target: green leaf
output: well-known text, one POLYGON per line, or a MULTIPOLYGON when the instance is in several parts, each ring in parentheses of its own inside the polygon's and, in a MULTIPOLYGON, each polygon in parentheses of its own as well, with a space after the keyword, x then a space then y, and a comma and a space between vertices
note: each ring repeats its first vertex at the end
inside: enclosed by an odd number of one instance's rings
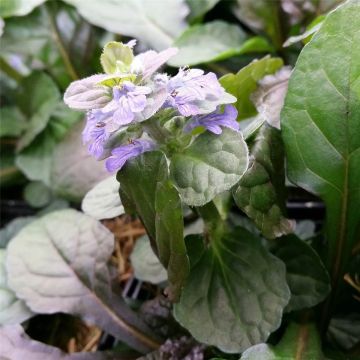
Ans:
POLYGON ((247 146, 241 134, 228 129, 224 129, 221 135, 217 135, 207 132, 198 136, 193 143, 180 154, 175 154, 171 159, 170 171, 171 175, 183 201, 188 205, 197 206, 203 205, 210 201, 217 195, 229 189, 237 183, 247 168, 248 164, 248 151, 247 146))
POLYGON ((26 305, 23 301, 18 299, 15 294, 7 284, 7 276, 5 266, 5 258, 6 250, 0 248, 0 325, 17 324, 22 322, 34 315, 30 309, 26 305))
POLYGON ((158 182, 156 190, 155 208, 156 214, 155 224, 156 230, 156 242, 159 253, 160 260, 167 270, 168 274, 168 279, 170 286, 167 291, 170 301, 178 301, 182 288, 189 273, 190 267, 184 240, 184 228, 182 210, 179 194, 170 182, 166 181, 158 182))
POLYGON ((175 317, 197 340, 207 344, 216 346, 225 352, 236 353, 243 351, 252 345, 266 340, 272 331, 278 328, 280 324, 283 310, 289 300, 290 295, 285 276, 285 266, 281 261, 269 253, 261 244, 261 240, 244 229, 236 228, 232 234, 226 234, 203 253, 192 269, 178 304, 175 305, 175 317))
POLYGON ((47 0, 2 0, 0 3, 0 17, 5 18, 13 16, 22 16, 26 15, 31 12, 34 8, 40 5, 46 1, 47 0))
POLYGON ((0 137, 6 137, 4 136, 12 137, 16 137, 20 136, 25 129, 26 129, 27 123, 22 113, 16 107, 12 106, 5 106, 0 108, 1 127, 0 128, 0 137))
POLYGON ((24 134, 17 145, 18 150, 21 150, 28 146, 35 138, 38 135, 44 130, 48 123, 52 114, 58 105, 60 100, 60 93, 55 83, 48 75, 43 72, 35 72, 23 80, 20 92, 18 96, 18 101, 22 110, 29 118, 29 124, 24 134))
MULTIPOLYGON (((103 163, 96 160, 89 154, 86 147, 81 142, 81 133, 83 124, 77 123, 61 142, 56 146, 50 159, 51 163, 50 174, 50 186, 58 196, 77 202, 81 202, 82 198, 98 183, 109 176, 103 163)), ((73 114, 77 113, 69 111, 73 114)))
POLYGON ((327 16, 321 28, 303 50, 300 55, 289 82, 288 92, 282 114, 282 132, 288 160, 288 176, 291 181, 324 200, 327 210, 325 229, 328 247, 327 265, 331 271, 331 276, 335 287, 342 278, 352 247, 359 238, 360 219, 359 215, 360 197, 359 185, 360 173, 360 68, 357 63, 360 56, 360 3, 356 1, 348 1, 327 16))
POLYGON ((146 228, 152 243, 151 244, 155 252, 164 266, 167 270, 169 283, 170 283, 169 296, 172 300, 176 301, 178 297, 189 270, 189 261, 187 257, 183 236, 183 223, 182 210, 179 195, 169 181, 168 167, 165 156, 160 152, 152 152, 146 153, 128 162, 121 171, 118 172, 118 179, 121 185, 121 190, 131 202, 133 207, 142 220, 146 228))
POLYGON ((85 196, 82 201, 82 210, 85 214, 89 215, 98 220, 111 219, 124 214, 124 208, 121 202, 119 194, 119 184, 117 180, 115 174, 101 181, 92 188, 85 196))
POLYGON ((124 0, 120 1, 104 0, 100 2, 83 0, 64 0, 68 3, 74 6, 83 17, 92 24, 103 28, 111 32, 123 35, 135 37, 149 45, 156 50, 162 50, 170 46, 175 38, 185 29, 186 25, 184 20, 189 11, 184 0, 172 0, 171 2, 140 0, 124 0))
MULTIPOLYGON (((121 171, 118 171, 117 178, 120 183, 121 193, 126 195, 126 197, 132 204, 134 209, 141 219, 154 246, 153 242, 156 238, 155 219, 156 215, 155 210, 156 191, 157 183, 163 179, 167 179, 167 166, 165 156, 159 152, 149 152, 132 160, 128 161, 121 171)), ((124 205, 127 201, 123 201, 124 205)))
POLYGON ((23 299, 32 311, 47 314, 61 312, 75 315, 85 318, 101 327, 110 334, 125 341, 132 346, 141 351, 146 351, 158 347, 156 341, 150 337, 145 336, 143 332, 150 334, 146 326, 129 309, 124 313, 124 300, 112 292, 110 272, 107 264, 114 248, 114 238, 112 233, 99 222, 86 215, 71 209, 67 209, 51 213, 33 222, 21 230, 10 243, 7 249, 6 265, 9 285, 20 299, 23 299))
POLYGON ((242 354, 241 360, 290 360, 294 359, 299 360, 325 360, 321 350, 321 344, 318 332, 317 331, 315 325, 311 324, 304 324, 300 325, 293 323, 288 327, 284 336, 281 340, 280 343, 275 346, 271 346, 266 344, 261 344, 251 347, 242 354))
POLYGON ((242 29, 236 25, 232 25, 222 21, 215 21, 190 27, 172 44, 179 49, 179 53, 169 60, 169 64, 176 67, 186 65, 190 66, 199 64, 227 59, 227 58, 250 52, 265 52, 270 51, 270 46, 264 38, 257 37, 246 40, 246 35, 242 29))
POLYGON ((168 279, 166 270, 152 250, 149 238, 145 235, 137 239, 133 250, 130 257, 131 263, 134 270, 134 274, 137 279, 148 282, 154 284, 158 284, 166 281, 168 279))
POLYGON ((122 43, 113 41, 106 44, 100 57, 100 61, 104 71, 108 74, 113 74, 121 72, 125 72, 129 70, 131 64, 134 58, 132 49, 128 46, 122 43))
POLYGON ((285 263, 287 272, 286 274, 287 280, 291 293, 291 299, 285 310, 292 311, 313 307, 324 300, 330 292, 330 281, 329 276, 318 254, 305 242, 294 235, 290 235, 277 240, 274 248, 272 252, 285 263))
POLYGON ((35 208, 40 208, 45 206, 49 204, 52 199, 52 194, 50 189, 40 181, 34 181, 36 182, 31 182, 25 187, 24 192, 24 198, 27 203, 31 206, 35 208))
POLYGON ((280 9, 281 3, 276 1, 260 0, 252 1, 254 0, 237 0, 237 5, 233 9, 234 14, 246 25, 256 32, 265 32, 270 37, 276 48, 281 49, 283 44, 280 14, 281 14, 280 9))
MULTIPOLYGON (((59 142, 73 126, 77 122, 78 122, 82 115, 66 108, 64 104, 59 103, 53 111, 51 118, 49 119, 45 130, 36 136, 36 141, 34 141, 17 155, 16 160, 16 164, 23 173, 31 180, 36 181, 36 180, 41 181, 46 185, 53 188, 58 178, 53 182, 51 179, 51 168, 61 166, 64 162, 68 165, 68 159, 63 159, 59 162, 56 162, 53 157, 53 152, 59 142)), ((80 147, 79 137, 76 139, 80 147)), ((70 171, 74 169, 66 169, 70 171)))
POLYGON ((284 195, 285 189, 284 158, 284 154, 280 131, 268 125, 263 125, 256 138, 255 143, 251 151, 250 165, 245 173, 233 191, 233 196, 238 207, 242 210, 253 220, 255 224, 265 237, 270 239, 284 235, 293 231, 294 226, 293 222, 284 217, 285 201, 284 195))
POLYGON ((349 350, 359 343, 360 339, 360 317, 359 313, 350 313, 350 314, 342 316, 344 317, 339 316, 332 318, 328 330, 327 337, 331 344, 339 344, 343 349, 349 350))
POLYGON ((188 4, 190 8, 190 12, 188 16, 189 20, 193 20, 203 15, 214 7, 220 0, 187 0, 187 4, 188 4))
POLYGON ((236 74, 228 74, 223 76, 220 80, 220 82, 227 92, 233 95, 238 99, 235 105, 238 111, 238 120, 246 119, 257 114, 256 110, 250 99, 251 92, 254 92, 257 87, 257 82, 266 75, 275 73, 276 71, 280 69, 283 64, 282 58, 271 58, 268 56, 259 60, 255 60, 243 68, 236 74))

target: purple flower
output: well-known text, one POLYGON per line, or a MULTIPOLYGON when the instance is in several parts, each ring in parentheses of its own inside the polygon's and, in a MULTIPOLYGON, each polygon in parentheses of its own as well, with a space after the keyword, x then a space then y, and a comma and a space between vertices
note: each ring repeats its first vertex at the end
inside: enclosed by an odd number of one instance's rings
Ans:
POLYGON ((215 134, 222 134, 222 127, 226 127, 234 130, 239 132, 239 125, 237 121, 236 122, 238 112, 235 107, 231 105, 226 105, 223 113, 221 113, 219 107, 215 113, 204 115, 198 115, 192 118, 186 125, 184 129, 185 132, 189 132, 195 128, 199 126, 203 126, 209 131, 215 134))
POLYGON ((209 113, 215 110, 218 105, 235 102, 236 98, 229 94, 227 94, 220 84, 215 74, 211 73, 204 75, 204 71, 199 69, 180 69, 178 74, 169 80, 167 85, 169 94, 170 94, 167 105, 176 108, 182 116, 187 116, 196 115, 209 113))
POLYGON ((143 111, 146 106, 147 101, 146 96, 147 94, 151 93, 151 88, 144 86, 137 86, 132 83, 128 81, 124 81, 121 87, 113 87, 113 100, 100 110, 104 113, 112 114, 113 120, 113 124, 115 127, 114 131, 121 126, 126 125, 130 123, 134 120, 136 113, 143 111))
POLYGON ((88 112, 87 121, 86 125, 82 133, 83 144, 89 144, 88 149, 90 154, 94 156, 95 158, 100 159, 104 151, 104 146, 105 142, 109 139, 110 133, 106 129, 106 125, 111 119, 111 115, 103 113, 101 110, 95 110, 88 112))
POLYGON ((152 141, 141 139, 133 140, 130 144, 121 146, 113 149, 111 153, 112 155, 106 162, 106 167, 109 172, 113 172, 121 169, 124 165, 128 159, 135 157, 145 152, 150 151, 154 149, 155 145, 152 141))

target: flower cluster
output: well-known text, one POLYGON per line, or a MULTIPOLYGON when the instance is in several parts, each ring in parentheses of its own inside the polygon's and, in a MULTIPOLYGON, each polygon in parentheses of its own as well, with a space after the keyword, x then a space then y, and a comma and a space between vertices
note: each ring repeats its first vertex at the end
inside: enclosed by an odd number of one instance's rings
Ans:
POLYGON ((150 51, 134 56, 133 52, 134 40, 126 44, 111 42, 105 46, 100 60, 105 73, 96 75, 71 83, 64 95, 64 101, 71 108, 78 110, 87 111, 87 121, 82 135, 83 141, 88 147, 89 153, 98 159, 108 158, 106 162, 107 169, 111 172, 121 169, 127 160, 144 152, 154 150, 159 144, 141 127, 142 123, 171 108, 174 116, 181 116, 186 120, 183 129, 184 133, 189 133, 197 127, 201 127, 215 134, 220 134, 223 126, 239 131, 236 108, 229 104, 236 102, 235 97, 225 92, 214 73, 204 74, 204 70, 179 68, 178 74, 172 77, 156 71, 178 52, 176 48, 170 48, 159 53, 150 51))

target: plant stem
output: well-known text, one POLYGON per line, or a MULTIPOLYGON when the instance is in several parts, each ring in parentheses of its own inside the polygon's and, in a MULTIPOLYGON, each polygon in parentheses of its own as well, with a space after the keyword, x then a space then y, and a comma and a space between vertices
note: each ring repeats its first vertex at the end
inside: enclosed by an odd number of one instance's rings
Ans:
POLYGON ((7 61, 2 57, 0 57, 0 70, 13 79, 18 83, 22 80, 23 77, 21 73, 20 73, 15 69, 7 63, 7 61))
POLYGON ((45 6, 45 9, 48 16, 50 25, 54 39, 64 63, 66 69, 68 73, 72 80, 76 80, 80 78, 79 77, 71 62, 70 58, 62 39, 59 30, 57 26, 56 21, 48 6, 45 6))

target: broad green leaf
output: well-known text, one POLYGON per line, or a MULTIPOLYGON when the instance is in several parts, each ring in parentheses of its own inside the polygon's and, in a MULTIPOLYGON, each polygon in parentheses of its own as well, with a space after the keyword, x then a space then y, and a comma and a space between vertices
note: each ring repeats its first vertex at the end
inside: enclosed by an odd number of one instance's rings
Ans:
POLYGON ((281 261, 269 253, 261 244, 261 240, 244 229, 238 228, 231 234, 226 234, 203 253, 201 257, 192 268, 179 302, 175 307, 175 317, 197 340, 209 345, 213 345, 225 352, 236 353, 243 351, 250 346, 266 340, 272 331, 278 328, 281 322, 282 313, 289 300, 290 295, 285 276, 285 266, 281 261))
POLYGON ((40 5, 46 1, 47 0, 2 0, 0 3, 0 17, 5 18, 13 16, 22 16, 26 15, 31 12, 34 8, 40 5))
POLYGON ((273 75, 268 75, 266 76, 258 82, 258 88, 250 97, 258 112, 260 117, 263 117, 267 123, 276 128, 280 129, 280 113, 283 106, 288 85, 288 81, 291 73, 291 67, 285 66, 279 70, 273 75))
POLYGON ((302 324, 300 325, 293 323, 288 327, 284 336, 279 343, 275 346, 265 344, 261 344, 251 347, 242 354, 241 360, 311 360, 325 360, 325 359, 321 350, 321 342, 315 325, 311 324, 302 324))
POLYGON ((229 189, 237 183, 246 170, 248 165, 248 151, 247 146, 241 134, 228 129, 224 129, 221 135, 216 135, 209 132, 206 132, 198 136, 192 144, 181 153, 174 155, 171 159, 170 171, 171 175, 183 201, 188 205, 197 206, 203 205, 210 201, 217 195, 229 189))
POLYGON ((0 137, 16 137, 20 136, 25 129, 26 129, 27 123, 22 113, 16 107, 10 106, 5 106, 0 108, 0 116, 1 122, 0 133, 0 137))
POLYGON ((285 310, 292 311, 313 307, 324 300, 330 292, 330 281, 329 276, 318 254, 305 242, 294 235, 290 235, 279 239, 275 243, 273 253, 285 263, 287 272, 286 274, 287 280, 291 293, 291 299, 285 310))
POLYGON ((176 301, 183 285, 185 279, 188 273, 189 266, 183 236, 183 221, 181 205, 178 193, 170 183, 166 158, 161 152, 149 152, 128 162, 122 170, 118 172, 118 176, 121 186, 121 190, 131 202, 133 207, 142 220, 146 228, 151 240, 151 245, 162 263, 167 270, 169 283, 169 296, 172 300, 176 301))
MULTIPOLYGON (((74 125, 74 124, 80 120, 81 114, 77 113, 66 108, 64 104, 58 103, 52 114, 44 131, 41 132, 32 143, 19 153, 16 158, 16 164, 23 173, 31 180, 36 181, 42 181, 48 186, 54 187, 55 182, 51 181, 51 171, 52 167, 62 166, 63 162, 67 163, 68 159, 64 158, 59 163, 54 160, 53 154, 54 150, 59 142, 74 125)), ((77 142, 81 145, 78 136, 77 142)), ((70 171, 74 169, 66 169, 70 171)))
POLYGON ((0 332, 1 354, 3 359, 10 360, 20 360, 24 359, 29 360, 103 360, 121 360, 122 356, 107 351, 101 352, 78 352, 69 354, 62 351, 57 347, 48 345, 39 341, 31 339, 20 325, 11 325, 0 327, 0 332))
POLYGON ((188 16, 189 20, 193 20, 203 15, 214 7, 220 0, 188 0, 186 1, 190 8, 190 12, 188 16))
POLYGON ((28 146, 35 138, 39 134, 44 130, 48 123, 52 114, 58 105, 60 100, 60 93, 55 83, 48 75, 43 72, 35 72, 23 80, 21 85, 21 89, 18 95, 18 101, 22 110, 29 118, 29 123, 25 133, 20 140, 17 145, 18 150, 21 150, 28 146))
POLYGON ((189 273, 190 266, 184 239, 184 228, 182 211, 180 198, 178 192, 170 182, 170 180, 158 182, 156 190, 155 208, 156 216, 155 220, 156 234, 156 242, 159 253, 159 259, 166 268, 168 273, 169 289, 167 289, 167 294, 172 301, 178 301, 182 288, 189 273))
POLYGON ((86 147, 81 142, 81 133, 83 125, 80 123, 75 125, 67 135, 56 147, 50 160, 52 165, 50 170, 50 183, 51 187, 57 195, 79 203, 89 190, 90 191, 98 182, 110 176, 106 170, 103 162, 96 161, 88 152, 86 147))
POLYGON ((28 184, 27 184, 24 190, 24 198, 27 203, 31 206, 35 208, 40 208, 45 206, 49 204, 52 199, 52 194, 50 189, 40 181, 35 181, 28 184))
POLYGON ((24 300, 26 304, 32 311, 49 314, 59 312, 71 314, 85 318, 101 327, 110 334, 121 339, 142 352, 157 347, 156 341, 142 332, 147 330, 146 326, 129 310, 124 314, 124 300, 113 293, 111 289, 111 279, 107 263, 113 251, 114 245, 113 234, 99 222, 86 215, 71 209, 67 209, 51 213, 35 221, 21 230, 10 243, 7 249, 6 264, 9 285, 20 299, 24 300))
POLYGON ((245 24, 256 32, 265 32, 271 39, 277 49, 281 49, 283 41, 282 36, 282 27, 280 15, 281 2, 277 1, 259 0, 254 1, 252 0, 237 0, 233 10, 234 14, 245 24))
POLYGON ((190 27, 172 44, 179 49, 178 54, 171 58, 168 63, 173 66, 195 65, 215 61, 223 60, 230 57, 250 52, 265 52, 270 51, 270 46, 264 38, 258 37, 246 40, 246 35, 242 29, 236 25, 232 25, 222 21, 215 21, 190 27))
POLYGON ((328 247, 327 263, 335 286, 342 277, 352 247, 359 238, 360 219, 359 215, 360 199, 359 183, 360 175, 360 69, 358 60, 360 56, 360 2, 350 0, 329 14, 321 27, 301 53, 289 82, 289 87, 282 114, 282 132, 287 155, 288 176, 291 181, 324 200, 327 210, 325 229, 328 247))
POLYGON ((101 55, 100 60, 102 66, 105 73, 109 74, 113 74, 121 72, 125 72, 129 70, 131 64, 134 58, 132 49, 128 46, 127 46, 122 43, 113 41, 106 44, 101 55))
POLYGON ((249 166, 242 178, 233 190, 233 195, 237 206, 247 214, 254 222, 257 227, 265 237, 270 239, 284 235, 293 231, 294 224, 284 216, 285 204, 284 194, 285 190, 284 155, 282 140, 279 130, 267 125, 263 125, 255 140, 253 147, 250 152, 251 156, 249 166))
POLYGON ((85 196, 82 201, 82 205, 81 206, 82 210, 85 214, 89 215, 98 220, 111 219, 124 214, 124 208, 121 202, 119 194, 119 184, 117 180, 115 174, 101 181, 92 188, 85 196))
POLYGON ((154 253, 151 247, 149 238, 145 235, 137 239, 133 250, 130 257, 131 263, 134 270, 134 275, 137 279, 155 284, 158 284, 167 281, 167 274, 166 270, 160 262, 158 258, 154 253))
POLYGON ((34 315, 24 302, 16 297, 15 293, 11 290, 7 284, 7 276, 5 268, 5 256, 6 250, 0 248, 0 325, 17 324, 22 322, 34 315))
POLYGON ((188 13, 188 8, 184 0, 172 0, 172 2, 140 0, 102 0, 101 2, 84 0, 64 0, 69 4, 73 5, 86 20, 111 32, 123 35, 135 37, 149 45, 156 50, 162 50, 170 46, 175 38, 186 28, 185 18, 188 13))
POLYGON ((52 153, 55 147, 56 143, 47 130, 46 130, 37 137, 36 141, 18 154, 15 161, 16 165, 26 176, 29 180, 36 181, 43 181, 45 184, 50 186, 50 171, 53 163, 52 160, 52 153))
POLYGON ((228 74, 219 79, 221 84, 225 89, 226 91, 233 95, 238 99, 235 105, 238 111, 238 120, 245 119, 256 115, 256 110, 250 99, 251 93, 255 91, 257 87, 257 82, 266 75, 272 74, 279 70, 283 64, 282 58, 271 58, 268 56, 259 60, 255 60, 243 68, 236 74, 228 74))

